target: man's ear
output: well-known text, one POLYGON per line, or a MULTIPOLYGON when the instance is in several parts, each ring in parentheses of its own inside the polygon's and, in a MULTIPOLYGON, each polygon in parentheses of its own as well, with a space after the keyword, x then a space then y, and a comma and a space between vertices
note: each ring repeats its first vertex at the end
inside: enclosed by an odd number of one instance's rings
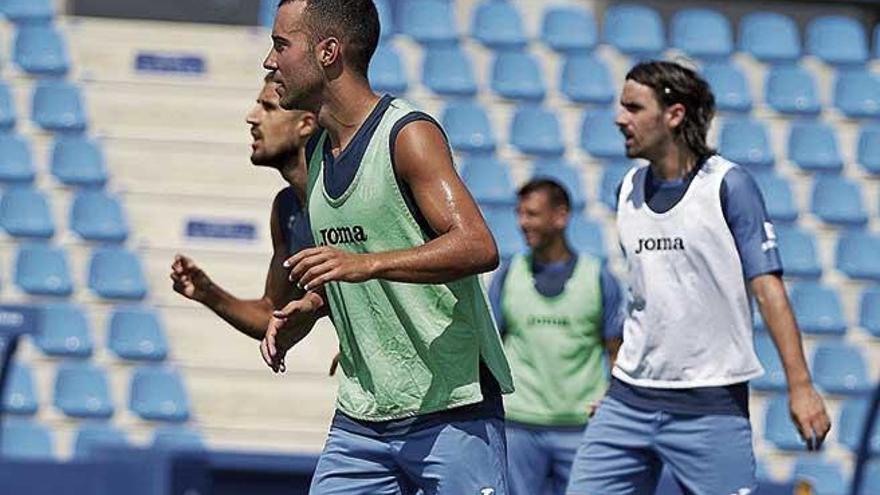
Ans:
POLYGON ((686 109, 684 105, 680 103, 675 103, 667 108, 665 112, 665 117, 668 128, 677 129, 681 126, 686 114, 686 109))
POLYGON ((301 138, 306 139, 316 131, 318 127, 317 120, 314 114, 307 111, 303 111, 296 126, 297 132, 301 138))
POLYGON ((329 67, 341 59, 341 44, 338 38, 332 36, 323 40, 318 44, 316 53, 319 64, 323 67, 329 67))

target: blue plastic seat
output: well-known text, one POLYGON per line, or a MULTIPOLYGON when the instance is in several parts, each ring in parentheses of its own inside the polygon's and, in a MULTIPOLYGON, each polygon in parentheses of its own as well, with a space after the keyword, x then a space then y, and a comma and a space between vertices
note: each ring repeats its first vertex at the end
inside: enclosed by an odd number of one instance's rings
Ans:
POLYGON ((35 170, 32 160, 32 156, 29 144, 22 136, 12 133, 0 133, 0 182, 5 183, 28 183, 32 182, 35 176, 35 170))
POLYGON ((843 336, 846 332, 847 325, 844 317, 840 298, 837 292, 833 288, 813 282, 804 282, 794 286, 791 291, 791 301, 800 329, 807 334, 843 336))
POLYGON ((745 117, 725 119, 720 132, 719 145, 720 153, 730 160, 753 170, 773 167, 775 159, 772 152, 766 126, 762 121, 745 117))
POLYGON ((656 56, 665 49, 665 36, 661 19, 656 11, 648 7, 631 4, 618 4, 610 6, 605 12, 603 39, 624 54, 640 58, 648 58, 656 56))
MULTIPOLYGON (((844 401, 840 410, 839 421, 835 424, 839 428, 837 435, 840 443, 850 451, 855 452, 858 450, 867 418, 869 399, 861 398, 850 398, 844 401)), ((880 429, 875 421, 874 430, 870 439, 870 443, 869 448, 872 455, 880 454, 880 429)))
POLYGON ((17 120, 17 112, 15 107, 15 103, 13 99, 8 85, 0 81, 0 131, 8 132, 10 130, 14 128, 17 120))
POLYGON ((2 404, 2 411, 8 414, 21 415, 32 415, 36 413, 38 409, 38 403, 32 370, 30 366, 22 363, 12 363, 7 380, 8 380, 4 394, 2 404))
POLYGON ((74 445, 74 457, 78 459, 88 459, 104 448, 109 448, 113 449, 126 447, 130 444, 124 431, 109 424, 101 422, 86 422, 78 429, 74 445))
POLYGON ((29 420, 5 420, 2 426, 2 434, 0 434, 0 452, 6 459, 29 460, 38 460, 45 461, 54 459, 54 439, 51 431, 45 425, 29 420))
POLYGON ((559 121, 555 113, 550 109, 531 104, 526 104, 518 107, 511 123, 510 143, 522 153, 541 156, 559 156, 565 152, 565 145, 562 139, 562 133, 559 121))
POLYGON ((799 211, 795 203, 793 193, 790 185, 788 181, 782 177, 770 171, 754 174, 756 182, 761 190, 767 212, 771 220, 776 223, 782 224, 795 222, 799 216, 799 211))
POLYGON ((703 68, 703 74, 713 91, 715 98, 717 110, 727 112, 750 112, 752 108, 752 97, 747 81, 742 71, 732 63, 713 63, 703 68))
POLYGON ((456 44, 459 35, 455 20, 453 6, 447 0, 410 0, 402 4, 401 21, 401 32, 424 45, 439 45, 456 44))
POLYGON ((606 166, 603 172, 600 185, 600 200, 610 211, 616 211, 618 198, 617 195, 619 188, 624 177, 629 170, 629 167, 617 166, 606 166))
POLYGON ((384 41, 390 39, 397 31, 392 10, 388 0, 374 0, 375 7, 376 7, 380 24, 380 40, 384 41))
POLYGON ((834 105, 846 116, 852 118, 875 118, 880 117, 880 78, 874 74, 864 69, 854 70, 840 71, 835 85, 834 94, 834 105))
POLYGON ((378 46, 368 68, 368 77, 372 87, 376 92, 397 95, 405 93, 408 88, 408 82, 401 58, 395 49, 391 45, 383 44, 378 46))
POLYGON ((809 481, 814 491, 817 495, 849 495, 848 484, 844 477, 840 465, 835 462, 813 457, 804 457, 797 460, 794 468, 793 479, 809 481))
POLYGON ((579 103, 602 105, 610 104, 614 99, 615 93, 610 72, 605 62, 592 53, 578 53, 569 55, 566 60, 561 73, 560 90, 569 100, 579 103))
POLYGON ((39 24, 37 25, 23 25, 18 28, 15 39, 13 57, 16 64, 28 74, 40 76, 58 76, 66 74, 69 70, 71 64, 66 43, 62 35, 54 26, 39 24))
POLYGON ((567 231, 568 240, 572 248, 578 252, 587 253, 602 259, 604 259, 608 256, 605 244, 604 236, 601 225, 587 218, 584 214, 578 213, 571 215, 567 231))
POLYGON ((817 115, 821 110, 815 81, 811 73, 799 66, 787 65, 772 67, 767 76, 765 84, 765 99, 767 104, 776 111, 784 114, 797 115, 817 115))
POLYGON ((760 61, 770 63, 782 63, 793 62, 800 58, 801 52, 800 38, 797 26, 791 18, 782 14, 758 11, 748 14, 741 19, 740 24, 739 49, 750 54, 760 61))
POLYGON ((768 403, 764 420, 764 438, 779 449, 789 451, 805 451, 805 444, 801 439, 797 430, 790 417, 787 396, 780 394, 772 398, 768 403))
POLYGON ((78 87, 66 81, 51 79, 42 79, 36 85, 32 99, 32 118, 43 130, 58 132, 76 132, 84 130, 87 126, 87 119, 81 93, 78 87))
POLYGON ((880 287, 868 287, 862 294, 860 301, 859 325, 876 337, 880 337, 880 287))
POLYGON ((816 240, 813 234, 798 227, 792 226, 778 225, 776 230, 780 255, 785 275, 791 277, 810 279, 818 279, 822 273, 822 269, 818 259, 816 240))
POLYGON ((205 449, 204 440, 200 432, 190 427, 173 425, 155 428, 152 443, 152 448, 165 451, 200 451, 205 449))
POLYGON ((129 406, 132 412, 145 420, 172 422, 182 422, 187 420, 190 415, 189 401, 181 378, 176 370, 159 367, 146 366, 135 369, 131 381, 129 406))
POLYGON ((834 129, 826 123, 815 121, 798 121, 791 124, 788 142, 788 158, 804 171, 815 172, 837 173, 842 170, 843 162, 839 150, 837 137, 834 129))
POLYGON ((493 67, 491 86, 493 91, 501 97, 514 100, 533 101, 540 101, 545 97, 546 89, 537 60, 528 53, 516 52, 500 52, 496 58, 493 67))
POLYGON ((863 169, 869 173, 876 175, 880 174, 880 125, 874 124, 869 124, 862 127, 859 136, 857 154, 857 160, 863 169))
POLYGON ((859 349, 843 342, 837 341, 824 341, 814 350, 811 367, 816 384, 823 390, 832 394, 857 395, 866 393, 873 389, 867 375, 867 371, 864 359, 859 349))
POLYGON ((42 352, 50 356, 84 358, 91 356, 94 345, 88 319, 80 306, 64 303, 47 304, 42 307, 39 328, 39 332, 34 337, 34 341, 42 352))
POLYGON ((849 17, 832 15, 819 17, 809 22, 806 28, 806 48, 807 52, 830 64, 841 65, 857 65, 865 63, 868 58, 867 36, 863 27, 858 20, 849 17))
POLYGON ((56 376, 54 387, 54 406, 70 417, 83 418, 108 418, 113 415, 114 408, 105 371, 87 362, 68 362, 59 366, 56 376))
POLYGON ((497 205, 512 208, 516 201, 513 185, 508 166, 504 163, 489 157, 473 157, 461 166, 461 177, 476 201, 482 205, 497 205))
POLYGON ((542 22, 541 37, 544 43, 557 52, 589 51, 594 48, 598 40, 596 21, 591 11, 575 6, 552 6, 545 9, 542 22))
POLYGON ((66 254, 62 248, 44 244, 24 244, 19 249, 16 262, 15 275, 15 283, 25 292, 32 295, 69 296, 73 291, 73 286, 66 254))
POLYGON ((52 20, 55 14, 53 5, 51 0, 4 0, 0 5, 0 11, 5 15, 7 19, 17 24, 39 24, 46 23, 52 20))
POLYGON ((94 140, 82 135, 66 135, 62 134, 56 138, 51 157, 51 172, 58 180, 67 185, 74 186, 102 186, 106 181, 108 176, 105 164, 105 160, 100 145, 94 140))
POLYGON ((526 245, 519 227, 517 217, 513 207, 508 205, 497 205, 487 204, 481 206, 484 217, 494 237, 501 257, 507 258, 517 253, 522 253, 526 251, 526 245))
POLYGON ((623 137, 615 123, 616 115, 614 109, 598 109, 596 110, 589 110, 585 113, 581 128, 581 135, 580 142, 582 149, 594 157, 602 159, 622 159, 626 154, 623 137))
POLYGON ((273 26, 278 3, 273 0, 260 0, 260 5, 258 13, 258 19, 259 25, 270 30, 271 30, 273 26))
POLYGON ((872 495, 880 492, 880 460, 876 459, 868 461, 865 466, 864 477, 858 495, 872 495))
POLYGON ((866 232, 851 231, 843 233, 839 239, 836 252, 836 268, 850 278, 873 281, 880 281, 880 259, 877 255, 880 251, 880 236, 866 232))
POLYGON ((101 190, 93 190, 87 189, 77 193, 70 209, 70 223, 72 230, 85 240, 105 242, 121 242, 127 238, 129 231, 128 224, 119 201, 114 197, 101 190))
POLYGON ((477 41, 494 50, 515 50, 523 48, 527 42, 520 14, 514 5, 502 0, 488 0, 477 7, 473 16, 471 34, 477 41))
POLYGON ((814 180, 811 203, 811 211, 825 223, 841 226, 852 227, 859 227, 865 225, 868 219, 867 212, 864 207, 862 193, 858 183, 841 176, 821 175, 814 180))
POLYGON ((449 103, 444 111, 442 119, 443 125, 450 143, 453 149, 460 152, 481 153, 490 153, 495 150, 496 142, 491 124, 487 114, 482 105, 475 101, 453 101, 449 103))
POLYGON ((51 215, 48 202, 44 194, 38 190, 27 187, 14 187, 4 191, 0 200, 0 226, 9 234, 16 237, 45 239, 53 236, 55 232, 55 225, 51 215))
POLYGON ((579 169, 560 159, 550 159, 536 162, 531 175, 532 179, 543 178, 548 178, 554 180, 564 187, 568 193, 571 204, 571 209, 575 212, 582 211, 586 206, 586 195, 583 189, 583 181, 579 169))
POLYGON ((475 95, 478 89, 471 62, 467 54, 458 46, 448 46, 450 47, 430 48, 426 53, 423 66, 422 83, 438 95, 462 97, 475 95))
POLYGON ((756 354, 764 369, 765 373, 759 377, 755 378, 750 381, 750 386, 756 390, 767 391, 783 392, 787 390, 787 383, 784 369, 776 348, 769 334, 765 333, 754 333, 754 346, 756 354))
POLYGON ((143 361, 161 361, 165 359, 168 353, 168 344, 158 313, 151 309, 139 307, 120 307, 115 310, 110 320, 108 336, 108 348, 121 359, 143 361))
POLYGON ((728 19, 718 11, 702 8, 686 8, 676 11, 672 18, 670 30, 671 45, 692 57, 703 59, 720 59, 727 58, 734 51, 732 29, 728 19))
POLYGON ((121 247, 108 246, 96 249, 92 256, 89 269, 89 287, 102 298, 119 299, 142 299, 146 294, 147 290, 146 283, 140 261, 135 254, 121 247))

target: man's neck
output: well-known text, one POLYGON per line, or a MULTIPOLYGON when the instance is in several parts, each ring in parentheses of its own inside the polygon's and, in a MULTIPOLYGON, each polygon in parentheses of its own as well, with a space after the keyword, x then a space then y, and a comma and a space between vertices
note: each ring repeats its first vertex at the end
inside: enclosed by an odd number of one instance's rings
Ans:
POLYGON ((321 127, 327 131, 333 150, 334 154, 338 154, 351 140, 357 131, 370 114, 380 98, 372 90, 366 80, 349 81, 332 83, 326 88, 322 104, 318 113, 318 120, 321 127))
POLYGON ((564 238, 560 237, 547 245, 534 250, 532 254, 533 259, 538 262, 544 264, 567 261, 573 256, 567 245, 564 238))
POLYGON ((304 204, 308 177, 307 166, 305 152, 305 146, 301 146, 287 159, 280 169, 281 174, 284 180, 293 187, 295 193, 302 204, 304 204))
POLYGON ((699 158, 683 143, 671 143, 661 155, 659 158, 650 160, 651 171, 656 178, 662 180, 674 180, 686 177, 696 166, 699 158))

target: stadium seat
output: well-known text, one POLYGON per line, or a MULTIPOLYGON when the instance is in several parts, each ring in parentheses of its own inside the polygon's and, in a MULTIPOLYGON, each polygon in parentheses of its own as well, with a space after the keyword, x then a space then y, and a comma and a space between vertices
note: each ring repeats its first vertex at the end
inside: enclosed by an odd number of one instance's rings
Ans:
POLYGON ((521 152, 527 154, 543 156, 561 156, 565 151, 565 145, 562 139, 562 133, 559 121, 555 113, 550 109, 529 103, 518 106, 511 123, 510 140, 511 144, 521 152))
POLYGON ((501 0, 488 0, 479 5, 473 13, 471 34, 475 39, 487 47, 496 50, 517 50, 523 48, 527 43, 521 17, 514 4, 501 0))
POLYGON ((456 44, 459 34, 456 25, 453 4, 445 0, 412 0, 404 3, 402 7, 400 27, 401 33, 411 37, 416 41, 424 45, 430 46, 456 44))
POLYGON ((838 463, 815 457, 801 457, 795 464, 793 478, 796 481, 802 480, 810 482, 813 489, 813 493, 817 495, 848 495, 848 484, 838 463))
POLYGON ((822 342, 815 348, 812 358, 811 369, 817 385, 827 393, 847 395, 859 395, 870 391, 872 387, 867 375, 865 361, 859 349, 846 343, 832 340, 822 342))
POLYGON ((3 0, 0 9, 7 19, 17 24, 43 24, 51 21, 55 14, 52 1, 50 0, 3 0))
POLYGON ((583 189, 583 180, 579 168, 571 165, 562 159, 545 159, 534 164, 531 176, 533 179, 542 178, 549 178, 554 180, 561 184, 568 192, 572 210, 576 212, 581 211, 586 207, 586 195, 583 189))
POLYGON ((101 186, 106 182, 108 175, 102 150, 98 142, 83 135, 70 136, 61 134, 56 138, 51 157, 51 172, 58 180, 67 185, 74 186, 101 186))
POLYGON ((13 99, 8 85, 0 81, 0 131, 7 132, 14 128, 17 120, 17 112, 15 107, 15 103, 13 99))
POLYGON ((73 286, 66 254, 62 248, 44 244, 34 244, 28 243, 20 246, 16 260, 15 277, 16 285, 25 292, 31 295, 62 296, 69 296, 73 291, 73 286))
POLYGON ((868 216, 864 206, 862 192, 858 183, 841 176, 820 175, 815 179, 812 190, 811 209, 812 213, 828 224, 847 227, 861 227, 867 223, 868 216))
POLYGON ((444 129, 453 149, 459 152, 482 153, 491 153, 495 150, 496 142, 490 121, 486 112, 482 105, 475 101, 453 101, 448 104, 444 111, 442 119, 444 129))
POLYGON ((473 157, 461 166, 461 176, 476 201, 482 205, 498 205, 510 208, 517 203, 508 165, 490 157, 473 157))
POLYGON ((665 48, 665 36, 661 19, 656 11, 646 6, 630 4, 615 4, 605 10, 603 39, 622 53, 638 58, 649 58, 659 55, 665 48))
POLYGON ((606 166, 603 171, 600 186, 599 200, 611 211, 616 211, 617 205, 617 191, 624 177, 629 170, 629 167, 617 166, 606 166))
POLYGON ((168 451, 191 450, 202 450, 205 448, 203 439, 201 433, 194 429, 189 427, 174 425, 176 426, 163 426, 155 429, 152 442, 152 447, 159 450, 168 451))
POLYGON ((130 391, 130 410, 144 420, 172 422, 184 422, 189 418, 190 412, 189 403, 182 380, 177 371, 161 367, 145 366, 135 370, 132 376, 130 391))
POLYGON ((615 91, 610 73, 606 63, 594 54, 590 53, 573 53, 567 57, 561 73, 560 90, 572 102, 599 105, 606 105, 612 103, 615 97, 615 91))
POLYGON ((128 224, 121 205, 117 199, 103 191, 86 189, 77 193, 70 209, 70 228, 85 240, 104 242, 122 242, 127 238, 129 231, 128 224))
POLYGON ((815 237, 812 233, 795 226, 778 225, 776 229, 780 255, 785 275, 791 277, 810 279, 818 279, 823 272, 818 257, 815 237))
POLYGON ((130 251, 120 247, 107 246, 95 250, 92 256, 89 269, 89 287, 102 298, 119 299, 141 299, 146 295, 147 289, 140 261, 136 255, 130 251))
MULTIPOLYGON (((867 418, 868 408, 870 399, 862 398, 850 398, 844 401, 840 409, 839 420, 837 423, 838 430, 837 435, 840 443, 850 451, 855 452, 858 450, 867 418)), ((870 451, 872 455, 880 454, 880 427, 875 420, 874 430, 870 439, 870 451)))
POLYGON ((860 301, 860 308, 859 325, 870 333, 876 337, 880 337, 880 287, 875 286, 864 289, 860 301))
POLYGON ((828 286, 813 282, 803 282, 791 288, 791 303, 800 329, 807 334, 843 336, 848 328, 844 317, 840 298, 836 290, 828 286))
POLYGON ((376 92, 397 95, 404 94, 408 88, 406 73, 403 67, 401 58, 395 49, 391 45, 385 44, 381 44, 377 49, 372 59, 368 69, 368 77, 372 87, 376 92))
POLYGON ((863 27, 858 20, 843 16, 824 16, 812 19, 806 27, 806 52, 830 64, 841 65, 859 65, 865 63, 868 57, 867 37, 863 27))
POLYGON ((821 109, 815 81, 812 75, 805 69, 799 66, 782 65, 770 68, 765 83, 765 101, 771 108, 780 113, 794 115, 818 115, 821 109))
POLYGON ((589 110, 585 113, 581 129, 581 148, 594 157, 602 159, 622 159, 625 155, 624 139, 615 123, 616 114, 614 109, 608 108, 604 109, 589 110))
POLYGON ((373 0, 377 10, 380 26, 380 40, 384 41, 390 39, 396 32, 396 28, 393 17, 391 7, 388 0, 373 0))
POLYGON ((272 29, 277 8, 278 2, 271 0, 260 0, 260 5, 258 14, 259 18, 259 25, 270 30, 272 29))
POLYGON ((797 121, 791 124, 788 142, 788 158, 804 171, 815 172, 837 173, 842 170, 843 162, 839 150, 837 137, 834 129, 826 123, 815 121, 797 121))
POLYGON ((768 401, 764 422, 764 438, 779 449, 787 451, 805 451, 805 444, 801 439, 797 430, 791 420, 789 410, 787 396, 783 394, 778 394, 768 401))
POLYGON ((486 222, 494 236, 496 241, 500 256, 503 258, 508 258, 514 254, 521 253, 526 251, 526 245, 519 227, 517 217, 513 207, 506 205, 489 205, 481 205, 486 222))
POLYGON ((782 363, 774 343, 768 333, 763 332, 754 334, 754 346, 756 354, 764 369, 765 373, 761 376, 755 378, 750 381, 750 386, 756 390, 765 391, 783 392, 787 390, 787 381, 782 363))
POLYGON ((53 25, 23 25, 18 28, 15 39, 13 57, 16 64, 26 73, 36 76, 61 76, 68 72, 71 64, 66 43, 62 35, 53 25))
POLYGON ((49 428, 39 423, 29 420, 18 419, 4 421, 2 425, 2 433, 0 433, 0 452, 6 459, 29 460, 54 460, 54 441, 52 433, 49 428))
POLYGON ((2 402, 2 410, 4 413, 17 415, 32 415, 36 413, 38 409, 38 403, 32 370, 30 366, 26 364, 12 361, 2 402))
POLYGON ((872 495, 880 493, 880 459, 874 459, 868 461, 863 472, 863 476, 862 484, 859 490, 859 495, 872 495))
POLYGON ((606 259, 608 255, 605 245, 604 235, 601 225, 589 219, 583 213, 571 215, 567 231, 568 240, 571 244, 572 248, 578 252, 587 253, 602 259, 606 259))
POLYGON ((746 117, 736 117, 724 120, 720 131, 719 146, 720 153, 726 158, 751 170, 765 169, 773 166, 775 160, 771 148, 766 125, 763 121, 746 117))
POLYGON ((166 358, 168 351, 168 343, 157 312, 151 309, 138 307, 119 307, 114 311, 110 320, 107 345, 110 350, 121 359, 142 361, 161 361, 166 358))
POLYGON ((500 52, 496 58, 493 66, 491 86, 493 91, 501 97, 514 100, 533 101, 540 101, 545 97, 546 89, 541 70, 536 59, 528 53, 514 52, 500 52))
POLYGON ((876 256, 880 251, 880 236, 867 232, 852 231, 843 233, 838 241, 836 252, 836 268, 845 274, 848 278, 870 281, 880 281, 880 256, 876 256))
POLYGON ((17 237, 46 239, 52 237, 55 232, 55 224, 50 212, 50 208, 45 196, 41 191, 28 187, 17 186, 4 191, 0 200, 0 226, 10 235, 17 237))
POLYGON ((713 63, 704 67, 703 74, 715 94, 716 110, 724 112, 750 112, 752 108, 752 97, 744 74, 734 63, 713 63))
POLYGON ((834 105, 846 116, 852 118, 875 118, 880 117, 880 77, 865 69, 851 70, 840 71, 834 89, 834 105))
POLYGON ((728 19, 718 11, 702 8, 686 8, 677 11, 672 15, 670 31, 671 46, 693 57, 699 59, 725 59, 734 51, 732 30, 728 19))
POLYGON ((573 6, 555 6, 547 7, 544 12, 541 31, 541 40, 553 50, 558 52, 589 51, 594 48, 598 40, 596 21, 592 13, 583 7, 573 6))
POLYGON ((74 458, 82 460, 90 458, 103 448, 119 448, 128 446, 129 444, 127 437, 124 431, 107 423, 99 422, 84 422, 77 431, 74 447, 74 458))
POLYGON ((857 156, 857 161, 866 172, 876 175, 880 175, 880 125, 874 124, 863 125, 860 131, 858 143, 857 156))
POLYGON ((769 171, 753 174, 755 180, 761 190, 767 212, 771 220, 776 223, 781 224, 791 223, 797 220, 799 213, 793 194, 791 187, 788 181, 775 173, 769 171))
POLYGON ((797 26, 791 18, 782 14, 758 11, 748 14, 741 19, 740 26, 739 49, 750 54, 760 61, 770 63, 788 63, 793 62, 800 58, 801 52, 800 38, 797 26))
POLYGON ((94 345, 87 316, 80 307, 72 304, 62 303, 45 304, 40 311, 40 318, 39 331, 34 337, 34 341, 43 353, 50 356, 61 357, 84 358, 91 356, 94 345))
POLYGON ((66 81, 50 79, 42 79, 37 82, 32 99, 32 118, 37 125, 47 131, 60 132, 76 132, 84 130, 87 125, 87 119, 81 93, 77 87, 66 81))
POLYGON ((423 67, 422 81, 425 86, 438 95, 449 97, 463 97, 475 95, 478 89, 471 62, 469 58, 462 48, 458 46, 431 48, 426 51, 423 67), (456 70, 449 70, 452 66, 456 70))
POLYGON ((68 416, 78 418, 108 418, 113 415, 114 408, 105 371, 89 363, 83 362, 68 362, 58 366, 54 387, 54 406, 68 416))
POLYGON ((0 133, 0 183, 28 183, 32 182, 35 176, 35 172, 30 147, 27 141, 22 136, 9 132, 11 133, 0 133))

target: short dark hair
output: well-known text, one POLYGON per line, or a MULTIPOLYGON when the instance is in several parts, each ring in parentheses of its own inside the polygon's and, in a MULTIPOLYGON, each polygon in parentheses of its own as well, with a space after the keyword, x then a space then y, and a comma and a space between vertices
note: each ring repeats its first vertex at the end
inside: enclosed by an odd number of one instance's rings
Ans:
POLYGON ((555 179, 544 177, 532 179, 521 187, 516 196, 521 200, 525 197, 535 192, 543 192, 547 195, 549 202, 552 207, 563 207, 569 210, 571 209, 571 204, 569 195, 565 188, 555 179))
POLYGON ((341 39, 345 46, 345 57, 353 69, 366 77, 370 61, 378 45, 380 34, 380 26, 378 12, 373 0, 280 0, 278 7, 297 1, 305 1, 304 20, 309 28, 311 40, 314 44, 331 36, 341 39))
POLYGON ((655 97, 663 109, 678 103, 682 104, 686 110, 684 118, 677 131, 689 148, 700 158, 715 154, 715 150, 708 146, 706 139, 708 130, 715 113, 715 98, 708 83, 695 71, 675 62, 652 60, 636 64, 624 78, 652 88, 655 97))

